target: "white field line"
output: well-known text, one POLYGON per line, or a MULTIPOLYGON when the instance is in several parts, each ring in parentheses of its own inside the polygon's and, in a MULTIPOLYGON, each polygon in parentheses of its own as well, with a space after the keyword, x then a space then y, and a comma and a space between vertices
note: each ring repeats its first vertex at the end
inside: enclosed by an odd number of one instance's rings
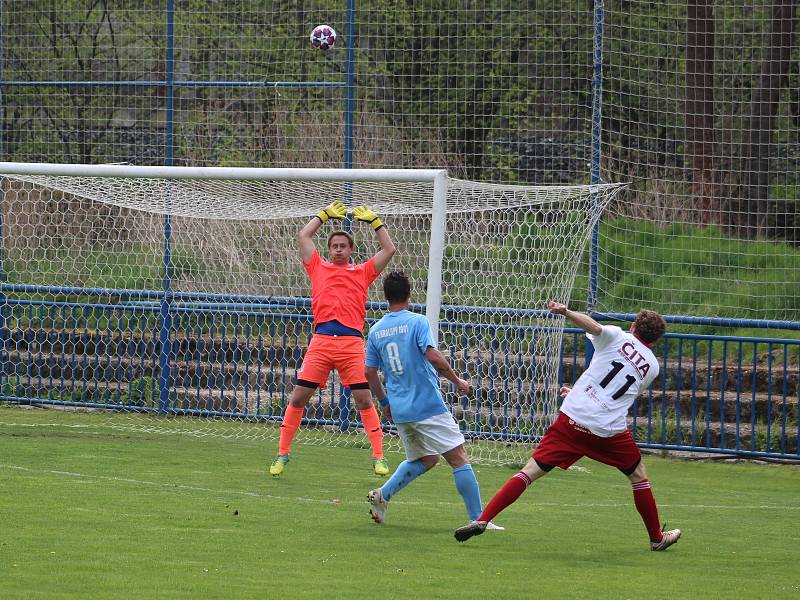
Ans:
POLYGON ((30 428, 41 427, 58 427, 80 429, 87 429, 94 426, 90 425, 78 424, 50 423, 28 423, 6 422, 0 422, 0 426, 13 427, 26 427, 30 428))
POLYGON ((143 487, 147 486, 173 490, 177 489, 182 490, 205 492, 223 495, 236 495, 257 498, 265 500, 276 500, 299 501, 326 504, 331 504, 332 500, 322 500, 317 498, 287 497, 242 490, 233 490, 229 489, 223 490, 172 483, 165 483, 129 478, 86 474, 67 471, 44 469, 38 469, 15 465, 0 464, 0 469, 6 469, 20 472, 56 475, 65 477, 124 483, 143 487))
POLYGON ((215 431, 210 434, 208 429, 188 429, 184 427, 171 427, 167 424, 163 425, 155 425, 128 423, 102 423, 89 424, 41 423, 28 423, 4 422, 0 421, 0 427, 19 428, 61 428, 77 430, 81 430, 80 433, 90 435, 108 435, 112 433, 128 433, 132 432, 153 434, 184 435, 200 438, 209 436, 221 439, 237 438, 258 439, 264 439, 268 436, 262 431, 257 435, 250 433, 241 433, 236 431, 224 432, 220 434, 215 431))
MULTIPOLYGON (((349 501, 342 499, 325 499, 305 497, 291 497, 244 490, 226 489, 217 489, 173 483, 164 483, 130 478, 96 475, 57 470, 39 469, 0 463, 0 468, 20 472, 46 474, 74 478, 130 484, 143 487, 147 486, 172 490, 182 490, 203 492, 221 495, 234 495, 265 500, 296 501, 320 504, 363 504, 363 501, 349 501)), ((791 510, 800 510, 800 505, 718 505, 704 504, 660 503, 658 507, 673 508, 723 510, 791 510)), ((541 507, 612 508, 630 508, 630 502, 620 503, 600 503, 590 502, 582 503, 530 502, 526 500, 526 504, 541 507)), ((393 501, 398 504, 418 505, 455 506, 460 504, 456 502, 393 501)))

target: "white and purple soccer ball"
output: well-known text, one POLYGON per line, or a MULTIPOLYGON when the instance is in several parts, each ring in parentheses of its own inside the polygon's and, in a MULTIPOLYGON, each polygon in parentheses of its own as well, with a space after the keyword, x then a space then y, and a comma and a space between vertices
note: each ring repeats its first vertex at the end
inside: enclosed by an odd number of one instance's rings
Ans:
POLYGON ((310 40, 313 46, 322 50, 328 50, 334 46, 336 42, 337 36, 336 32, 332 26, 322 24, 313 28, 310 35, 310 40))

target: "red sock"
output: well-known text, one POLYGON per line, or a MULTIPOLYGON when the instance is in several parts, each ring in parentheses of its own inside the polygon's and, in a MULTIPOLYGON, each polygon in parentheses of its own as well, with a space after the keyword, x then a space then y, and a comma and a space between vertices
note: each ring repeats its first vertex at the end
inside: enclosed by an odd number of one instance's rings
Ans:
POLYGON ((482 521, 489 521, 511 504, 516 501, 533 481, 523 472, 521 471, 509 479, 506 483, 494 496, 486 506, 477 520, 482 521))
POLYGON ((289 454, 291 444, 302 419, 305 409, 296 407, 289 403, 286 408, 280 429, 279 454, 284 455, 289 454))
POLYGON ((641 516, 649 535, 651 542, 661 542, 662 536, 657 506, 648 480, 643 480, 632 484, 633 495, 636 508, 641 516))
POLYGON ((359 411, 363 425, 372 448, 372 457, 376 459, 383 458, 383 450, 382 443, 383 435, 379 416, 376 409, 373 406, 366 409, 360 409, 359 411))

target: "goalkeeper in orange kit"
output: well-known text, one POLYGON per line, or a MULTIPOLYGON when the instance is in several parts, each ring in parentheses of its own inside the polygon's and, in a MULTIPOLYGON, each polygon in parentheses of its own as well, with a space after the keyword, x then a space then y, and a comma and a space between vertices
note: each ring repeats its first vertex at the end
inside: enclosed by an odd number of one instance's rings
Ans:
POLYGON ((335 201, 323 209, 302 228, 298 235, 300 257, 311 282, 311 290, 314 334, 297 375, 297 382, 283 416, 278 453, 270 467, 270 474, 276 477, 282 474, 289 460, 291 443, 299 427, 306 406, 318 387, 325 385, 332 369, 337 370, 343 384, 350 388, 371 446, 374 472, 382 477, 389 473, 389 467, 383 456, 383 435, 379 416, 373 404, 370 390, 365 375, 365 353, 362 333, 366 314, 367 289, 389 262, 396 250, 387 230, 375 213, 365 205, 353 209, 352 216, 357 220, 369 223, 374 230, 381 249, 365 263, 354 264, 349 261, 354 251, 354 238, 346 231, 332 231, 327 240, 328 260, 323 259, 316 249, 313 238, 322 225, 331 219, 343 219, 348 209, 342 202, 335 201))

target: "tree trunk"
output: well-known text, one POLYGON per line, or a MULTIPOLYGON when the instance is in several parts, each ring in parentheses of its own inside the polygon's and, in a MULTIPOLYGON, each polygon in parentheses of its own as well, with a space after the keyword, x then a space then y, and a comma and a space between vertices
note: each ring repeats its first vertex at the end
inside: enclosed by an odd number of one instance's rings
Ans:
POLYGON ((693 183, 692 194, 704 223, 714 222, 716 210, 715 201, 716 194, 713 181, 714 117, 714 33, 713 0, 688 0, 686 66, 686 117, 687 157, 691 163, 693 183))
POLYGON ((780 98, 781 89, 787 84, 791 61, 791 55, 795 24, 796 0, 776 0, 773 5, 765 51, 758 77, 753 88, 749 121, 745 129, 741 152, 742 166, 742 183, 739 201, 731 204, 735 211, 729 216, 730 222, 742 237, 754 238, 766 232, 770 181, 769 164, 772 139, 780 98))

